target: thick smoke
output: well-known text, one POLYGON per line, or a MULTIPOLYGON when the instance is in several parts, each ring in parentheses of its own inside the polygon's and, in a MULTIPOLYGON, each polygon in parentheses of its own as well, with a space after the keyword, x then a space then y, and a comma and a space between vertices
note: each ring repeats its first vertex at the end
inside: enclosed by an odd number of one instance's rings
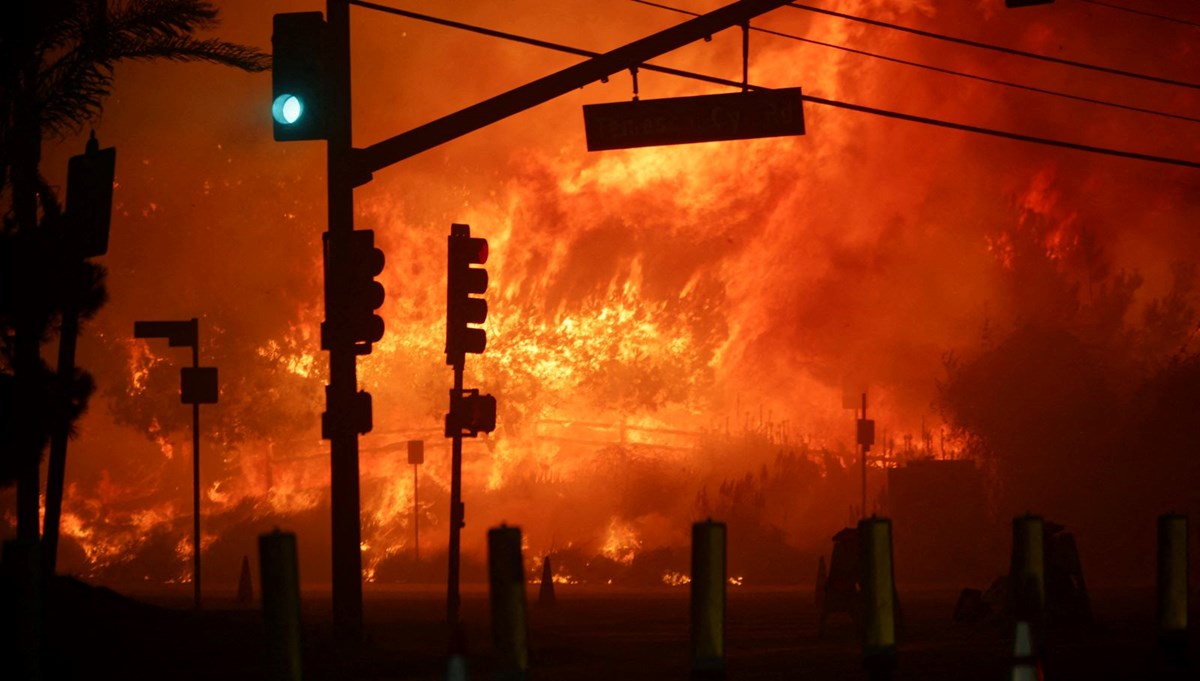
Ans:
MULTIPOLYGON (((584 151, 580 104, 630 98, 628 74, 591 86, 387 169, 357 193, 358 228, 372 228, 387 257, 387 336, 360 366, 361 383, 374 394, 375 432, 362 439, 365 562, 378 578, 406 578, 400 561, 411 549, 412 470, 405 461, 404 441, 424 437, 428 452, 420 483, 423 558, 444 550, 449 460, 439 430, 451 374, 442 360, 445 244, 449 222, 466 222, 491 241, 488 353, 468 360, 467 383, 498 396, 501 424, 494 436, 466 448, 467 552, 480 553, 484 527, 504 521, 524 526, 531 555, 569 550, 613 559, 686 544, 687 524, 701 514, 728 512, 763 534, 762 543, 814 555, 843 522, 857 498, 850 457, 852 413, 842 407, 844 387, 870 386, 871 409, 886 439, 942 432, 953 449, 968 442, 944 425, 937 401, 946 353, 971 358, 1031 320, 1052 320, 1063 282, 1098 289, 1136 271, 1126 323, 1137 327, 1147 306, 1171 292, 1175 263, 1200 261, 1200 182, 1195 171, 977 136, 808 104, 804 137, 590 154, 584 151), (1044 277, 1013 277, 1011 249, 1025 245, 1044 277)), ((328 576, 327 447, 318 438, 326 361, 316 341, 321 302, 320 234, 324 227, 324 157, 320 143, 273 143, 263 107, 270 79, 212 68, 155 64, 122 67, 97 134, 120 150, 107 305, 81 338, 79 364, 94 372, 100 391, 70 451, 66 569, 106 582, 187 580, 190 495, 189 415, 174 391, 184 352, 130 339, 134 319, 201 318, 202 361, 221 369, 222 403, 202 409, 208 579, 232 584, 256 533, 278 523, 300 530, 306 580, 328 576)), ((754 33, 749 78, 762 86, 802 86, 808 94, 975 125, 1182 158, 1200 158, 1196 125, 1022 92, 754 33)), ((354 10, 355 142, 361 147, 575 62, 571 57, 354 10)), ((837 10, 1047 54, 1182 79, 1195 72, 1197 43, 1190 31, 1080 3, 1057 3, 1051 11, 1003 12, 1002 3, 863 2, 839 2, 837 10)), ((754 25, 938 66, 1195 116, 1200 104, 1192 91, 1002 56, 784 8, 754 25)), ((460 19, 601 51, 683 20, 681 16, 631 3, 467 3, 437 9, 460 19)), ((734 79, 740 78, 740 35, 731 30, 656 61, 734 79)), ((268 46, 271 13, 294 8, 277 3, 225 3, 223 38, 268 46)), ((662 97, 721 90, 642 71, 641 97, 662 97)), ((45 172, 54 177, 83 142, 71 139, 47 153, 45 172)), ((1188 16, 1187 2, 1162 10, 1188 16)))

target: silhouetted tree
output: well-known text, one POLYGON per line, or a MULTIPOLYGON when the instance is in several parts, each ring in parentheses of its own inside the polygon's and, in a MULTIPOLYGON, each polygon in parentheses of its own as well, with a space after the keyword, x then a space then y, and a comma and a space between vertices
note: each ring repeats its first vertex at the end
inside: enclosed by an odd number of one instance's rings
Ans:
POLYGON ((0 426, 0 486, 18 482, 18 535, 36 539, 38 510, 38 464, 54 423, 62 419, 75 420, 83 412, 94 386, 90 377, 83 371, 60 381, 40 357, 40 345, 53 336, 65 305, 74 305, 84 319, 95 313, 105 300, 103 269, 72 255, 59 198, 38 171, 43 141, 78 132, 99 114, 112 85, 114 64, 124 60, 206 61, 257 72, 270 68, 269 56, 253 48, 214 39, 198 39, 194 33, 217 26, 217 9, 209 2, 197 0, 9 0, 0 4, 0 187, 4 200, 0 245, 0 407, 6 418, 0 426))
POLYGON ((1173 263, 1171 287, 1163 296, 1145 301, 1141 273, 1116 268, 1089 230, 1082 229, 1076 239, 1048 241, 1049 227, 1034 220, 1005 231, 995 242, 999 278, 1012 299, 1011 312, 992 325, 977 350, 947 354, 939 399, 944 417, 988 468, 1000 516, 1034 510, 1104 539, 1109 576, 1141 575, 1137 557, 1149 555, 1154 515, 1172 509, 1192 508, 1200 499, 1194 492, 1200 479, 1200 467, 1192 454, 1200 442, 1200 430, 1192 413, 1200 391, 1200 356, 1195 339, 1200 312, 1200 289, 1195 262, 1173 263))
POLYGON ((949 424, 969 437, 974 450, 986 459, 996 474, 1008 501, 1014 507, 1045 508, 1044 504, 1061 498, 1066 481, 1078 479, 1078 473, 1103 460, 1102 452, 1112 445, 1119 400, 1108 385, 1111 369, 1096 361, 1096 353, 1066 329, 1049 326, 1022 326, 997 345, 967 363, 947 365, 947 380, 941 385, 941 400, 949 424))

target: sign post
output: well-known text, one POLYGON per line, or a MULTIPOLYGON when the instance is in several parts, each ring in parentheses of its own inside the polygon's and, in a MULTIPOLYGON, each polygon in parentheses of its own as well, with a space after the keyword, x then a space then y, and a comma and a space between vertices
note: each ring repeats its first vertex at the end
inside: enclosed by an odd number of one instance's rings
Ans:
POLYGON ((418 466, 424 462, 424 440, 409 440, 408 445, 408 462, 413 465, 414 485, 413 501, 414 555, 414 563, 420 563, 419 546, 419 515, 418 492, 418 466))
POLYGON ((170 347, 191 347, 193 366, 181 369, 181 403, 192 405, 193 417, 193 519, 194 607, 199 608, 201 604, 200 521, 199 464, 200 459, 199 404, 215 404, 218 399, 217 369, 213 367, 200 367, 198 355, 198 318, 185 321, 135 321, 134 338, 166 338, 170 347))
POLYGON ((875 424, 874 420, 866 418, 867 406, 867 395, 864 391, 861 396, 862 416, 857 422, 856 433, 856 442, 861 448, 861 489, 862 495, 860 513, 860 519, 867 519, 867 461, 868 453, 875 440, 875 424))

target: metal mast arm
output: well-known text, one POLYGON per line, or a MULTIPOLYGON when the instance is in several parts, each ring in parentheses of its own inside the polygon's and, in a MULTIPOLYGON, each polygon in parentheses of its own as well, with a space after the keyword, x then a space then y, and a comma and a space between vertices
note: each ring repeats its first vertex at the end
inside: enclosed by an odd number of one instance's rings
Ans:
POLYGON ((731 4, 610 51, 413 129, 356 151, 354 157, 358 177, 365 181, 369 174, 473 131, 602 79, 631 68, 651 59, 727 28, 740 25, 750 19, 787 4, 790 0, 740 0, 731 4))

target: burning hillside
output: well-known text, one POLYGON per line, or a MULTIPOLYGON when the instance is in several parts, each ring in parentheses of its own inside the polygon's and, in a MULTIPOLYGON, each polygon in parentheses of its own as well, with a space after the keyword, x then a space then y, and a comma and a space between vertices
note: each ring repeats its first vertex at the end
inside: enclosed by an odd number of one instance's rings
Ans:
MULTIPOLYGON (((373 229, 386 257, 386 336, 359 365, 360 384, 374 396, 374 431, 361 439, 363 555, 367 579, 441 579, 441 567, 408 569, 416 495, 422 560, 444 560, 450 459, 441 430, 452 375, 444 363, 445 237, 450 222, 468 223, 491 244, 487 352, 467 360, 466 383, 498 397, 499 428, 464 449, 465 552, 481 557, 485 528, 503 521, 523 527, 528 557, 563 555, 563 574, 582 580, 670 581, 691 520, 727 516, 755 540, 733 548, 731 574, 779 581, 770 561, 809 570, 857 502, 852 414, 842 406, 844 388, 869 384, 883 450, 893 457, 978 455, 970 423, 945 423, 937 402, 947 352, 971 359, 1029 320, 1052 320, 1123 283, 1127 296, 1113 329, 1147 329, 1144 312, 1178 294, 1193 314, 1195 287, 1178 283, 1179 262, 1200 263, 1200 183, 1196 171, 996 140, 806 104, 808 134, 800 137, 586 154, 579 105, 630 98, 629 78, 614 77, 382 171, 357 194, 357 227, 373 229), (405 453, 410 438, 427 441, 417 489, 405 453)), ((97 134, 120 149, 109 267, 110 302, 80 337, 80 364, 93 372, 100 388, 69 455, 60 569, 106 583, 190 581, 190 413, 177 399, 182 352, 131 339, 134 319, 200 318, 202 362, 221 369, 221 403, 202 409, 203 536, 208 580, 231 585, 256 533, 281 525, 299 532, 305 580, 329 579, 328 445, 318 435, 328 366, 317 340, 322 307, 320 235, 325 225, 323 146, 273 143, 264 107, 269 78, 194 68, 136 66, 123 70, 97 134)), ((1185 158, 1200 157, 1197 125, 1018 92, 773 36, 753 35, 750 81, 772 87, 803 85, 805 93, 979 125, 1185 158)), ((353 27, 356 144, 372 142, 572 63, 570 57, 355 10, 353 27)), ((1197 62, 1195 31, 1132 21, 1079 3, 1062 3, 1059 14, 1002 14, 1000 3, 856 2, 838 3, 840 11, 1141 71, 1188 76, 1197 62)), ((1200 110, 1195 92, 1022 62, 786 8, 754 23, 780 32, 974 73, 1132 101, 1193 116, 1200 110)), ((663 9, 617 3, 462 3, 439 9, 467 21, 600 50, 681 20, 663 9)), ((732 31, 666 56, 662 63, 735 79, 740 69, 740 35, 732 31)), ((269 46, 270 14, 311 6, 228 2, 222 9, 229 38, 269 46)), ((641 97, 716 92, 711 86, 642 72, 641 97)), ((73 139, 48 153, 44 167, 56 173, 82 145, 73 139)), ((1159 361, 1179 348, 1168 343, 1146 356, 1159 361)), ((883 507, 876 470, 870 506, 883 507)))

